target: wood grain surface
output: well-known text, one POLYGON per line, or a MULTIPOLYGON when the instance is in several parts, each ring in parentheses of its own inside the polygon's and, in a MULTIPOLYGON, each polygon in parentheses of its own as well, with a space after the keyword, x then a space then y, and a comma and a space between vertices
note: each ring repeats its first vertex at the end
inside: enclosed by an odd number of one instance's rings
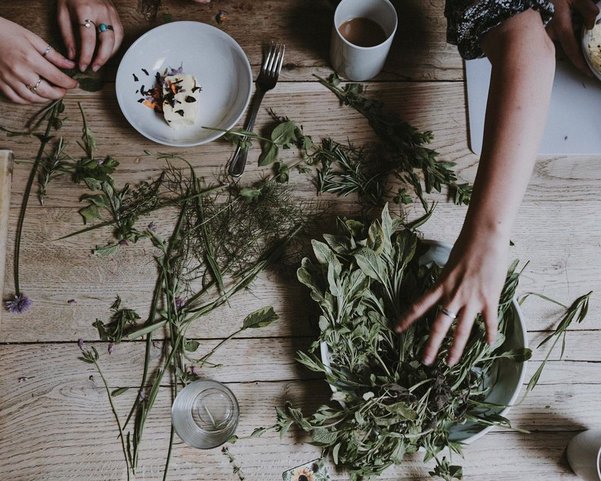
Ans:
MULTIPOLYGON (((0 150, 0 284, 3 285, 4 279, 5 258, 6 254, 8 225, 9 219, 12 179, 13 165, 13 152, 9 150, 0 150)), ((0 311, 0 333, 2 330, 2 321, 3 313, 0 311)), ((1 293, 4 289, 0 289, 1 293)))
MULTIPOLYGON (((0 481, 121 481, 126 479, 120 444, 108 402, 98 375, 79 359, 78 338, 97 347, 110 388, 131 388, 115 400, 119 414, 124 417, 136 394, 142 368, 144 343, 121 342, 110 355, 91 324, 97 319, 107 320, 115 295, 143 315, 147 312, 156 273, 151 246, 143 242, 125 247, 109 259, 92 256, 92 247, 110 242, 111 232, 101 229, 63 240, 58 239, 81 228, 80 197, 85 191, 65 177, 52 182, 43 207, 32 195, 25 223, 21 256, 21 283, 33 302, 32 310, 20 316, 2 312, 0 327, 0 481)), ((536 481, 575 480, 564 456, 569 439, 583 429, 601 428, 601 273, 601 160, 597 157, 551 157, 539 158, 512 237, 511 255, 524 263, 519 293, 534 291, 566 303, 593 289, 588 320, 570 329, 563 361, 555 352, 541 377, 541 384, 509 413, 514 426, 530 433, 495 430, 465 450, 464 477, 467 481, 536 481)), ((236 39, 248 55, 256 77, 261 57, 261 43, 274 38, 287 44, 285 65, 278 86, 267 95, 257 121, 257 131, 265 133, 269 125, 267 107, 298 122, 316 140, 325 136, 361 144, 375 139, 365 119, 344 106, 314 78, 330 74, 328 51, 334 0, 216 0, 205 6, 182 0, 165 0, 156 21, 148 23, 137 11, 138 0, 115 1, 126 29, 125 45, 101 73, 103 89, 93 93, 77 90, 66 95, 64 135, 68 152, 77 158, 81 133, 78 103, 82 104, 96 138, 98 155, 112 155, 121 163, 115 176, 118 186, 154 178, 166 164, 155 153, 175 153, 189 159, 198 175, 213 180, 233 153, 231 145, 222 141, 184 150, 156 145, 135 133, 121 114, 115 98, 114 77, 120 56, 138 36, 166 20, 198 20, 219 27, 236 39), (223 24, 215 20, 219 11, 225 13, 223 24)), ((295 361, 296 352, 307 348, 315 337, 315 314, 308 296, 289 270, 280 269, 262 274, 251 289, 188 330, 199 342, 199 352, 206 352, 238 328, 251 309, 271 304, 281 319, 267 328, 245 333, 223 345, 213 360, 223 366, 203 371, 204 376, 226 382, 238 397, 242 413, 238 435, 249 435, 255 427, 273 425, 276 407, 291 399, 309 411, 329 398, 328 385, 295 361)), ((446 44, 444 0, 398 0, 399 30, 384 71, 368 85, 368 93, 418 127, 435 133, 432 147, 440 153, 440 159, 455 162, 460 179, 474 180, 479 159, 468 149, 463 66, 455 47, 446 44)), ((234 444, 230 448, 248 480, 279 480, 283 471, 318 457, 320 452, 295 431, 281 439, 273 433, 234 444)), ((12 150, 16 156, 9 204, 0 174, 0 214, 10 203, 3 296, 13 294, 12 263, 15 227, 26 181, 37 150, 37 138, 9 137, 0 132, 0 147, 12 150)), ((170 424, 170 392, 165 381, 145 431, 137 480, 161 480, 170 424)), ((168 479, 180 481, 238 480, 221 450, 197 451, 177 440, 168 479)), ((56 2, 43 0, 0 2, 0 16, 24 25, 59 49, 61 44, 54 20, 56 2)), ((446 192, 429 197, 439 203, 431 220, 422 228, 424 237, 454 242, 467 209, 448 202, 446 192)), ((294 174, 290 180, 299 199, 321 203, 324 223, 358 211, 357 198, 317 197, 310 177, 294 174)), ((533 296, 523 304, 532 348, 552 330, 560 313, 559 307, 533 296)), ((37 106, 13 106, 0 99, 0 126, 20 131, 37 106)), ((429 479, 420 456, 415 456, 380 477, 385 481, 429 479)), ((174 217, 166 211, 143 220, 156 222, 161 232, 168 232, 174 217)), ((259 178, 265 172, 257 166, 258 148, 249 155, 248 178, 259 178)), ((162 352, 161 332, 151 354, 151 368, 156 368, 162 352)), ((537 349, 527 369, 531 376, 547 353, 537 349)), ((348 475, 331 467, 332 480, 347 480, 348 475)), ((419 216, 421 207, 416 204, 406 210, 409 217, 419 216)), ((298 154, 292 149, 283 153, 290 161, 298 154)))

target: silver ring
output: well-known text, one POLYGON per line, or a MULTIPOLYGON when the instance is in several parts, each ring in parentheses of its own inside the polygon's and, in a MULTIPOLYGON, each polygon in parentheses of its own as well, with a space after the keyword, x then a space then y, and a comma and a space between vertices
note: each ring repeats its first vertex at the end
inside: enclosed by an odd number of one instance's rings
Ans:
POLYGON ((33 87, 32 85, 27 85, 27 87, 31 92, 36 93, 37 93, 37 90, 40 85, 42 81, 42 78, 40 77, 33 87))
POLYGON ((45 48, 45 49, 42 54, 43 57, 46 57, 48 54, 53 48, 49 45, 45 48))
POLYGON ((453 320, 455 320, 458 316, 458 314, 449 310, 443 306, 441 305, 439 305, 439 312, 453 320))
POLYGON ((93 25, 95 25, 94 21, 93 21, 89 19, 84 19, 84 23, 80 24, 82 26, 88 29, 93 25))

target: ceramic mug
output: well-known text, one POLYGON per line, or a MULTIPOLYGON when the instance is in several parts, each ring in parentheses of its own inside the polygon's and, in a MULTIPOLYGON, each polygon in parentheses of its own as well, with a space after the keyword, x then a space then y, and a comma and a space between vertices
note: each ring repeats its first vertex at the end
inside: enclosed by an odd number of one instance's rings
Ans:
POLYGON ((332 65, 339 75, 353 81, 363 81, 373 78, 382 70, 390 49, 397 28, 398 20, 396 11, 390 0, 342 0, 336 9, 334 16, 334 23, 331 40, 330 57, 332 65), (380 44, 370 47, 362 47, 349 42, 340 32, 339 28, 345 22, 355 18, 366 18, 379 24, 387 38, 380 44))
POLYGON ((572 469, 579 477, 585 481, 601 481, 601 430, 589 430, 581 433, 574 437, 570 442, 567 448, 567 456, 569 464, 572 469))

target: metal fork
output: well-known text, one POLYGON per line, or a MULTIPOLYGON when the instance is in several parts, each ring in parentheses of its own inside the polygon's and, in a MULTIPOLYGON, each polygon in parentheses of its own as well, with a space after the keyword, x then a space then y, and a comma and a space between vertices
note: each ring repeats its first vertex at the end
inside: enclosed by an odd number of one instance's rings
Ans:
MULTIPOLYGON (((259 74, 256 81, 256 91, 252 101, 247 120, 244 126, 244 130, 248 131, 252 131, 260 105, 266 92, 272 89, 276 86, 283 63, 285 49, 285 45, 272 43, 264 55, 259 74)), ((248 148, 243 148, 239 144, 229 164, 228 174, 236 179, 241 176, 245 169, 248 151, 248 148)))

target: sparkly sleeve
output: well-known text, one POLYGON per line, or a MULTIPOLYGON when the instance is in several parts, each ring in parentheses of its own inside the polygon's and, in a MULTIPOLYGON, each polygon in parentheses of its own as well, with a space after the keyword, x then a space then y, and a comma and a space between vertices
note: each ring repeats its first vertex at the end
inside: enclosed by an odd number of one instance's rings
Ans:
POLYGON ((447 20, 447 41, 458 46, 460 54, 466 59, 473 59, 484 55, 480 46, 481 39, 484 34, 507 19, 530 8, 539 11, 545 24, 550 20, 554 12, 554 6, 549 0, 446 0, 445 13, 447 20))

